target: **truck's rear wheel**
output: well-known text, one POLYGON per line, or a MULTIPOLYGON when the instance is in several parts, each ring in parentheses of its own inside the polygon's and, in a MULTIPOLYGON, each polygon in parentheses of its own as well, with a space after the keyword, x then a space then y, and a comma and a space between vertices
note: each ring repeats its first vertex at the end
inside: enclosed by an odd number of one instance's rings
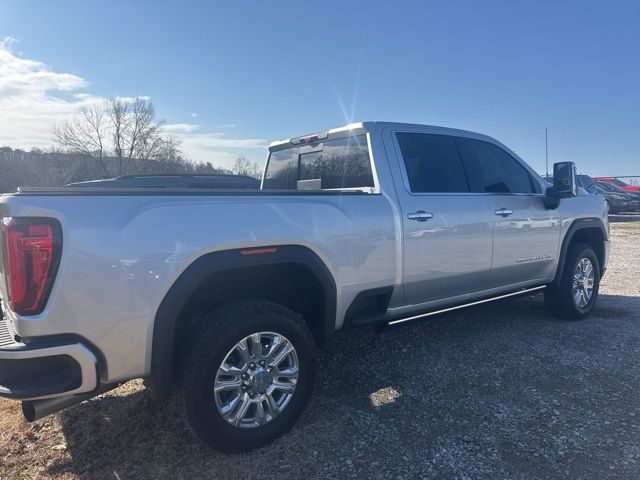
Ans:
POLYGON ((187 356, 182 376, 182 391, 187 420, 194 433, 210 446, 225 452, 239 452, 256 448, 270 442, 291 428, 304 409, 310 397, 315 379, 316 359, 315 347, 311 334, 300 316, 282 306, 261 300, 251 300, 226 305, 218 309, 203 321, 202 329, 187 356))
POLYGON ((545 303, 556 316, 567 319, 582 319, 592 313, 596 303, 599 289, 600 277, 600 268, 597 256, 592 248, 586 244, 577 243, 570 245, 567 253, 566 260, 562 275, 558 283, 547 287, 544 293, 545 303))

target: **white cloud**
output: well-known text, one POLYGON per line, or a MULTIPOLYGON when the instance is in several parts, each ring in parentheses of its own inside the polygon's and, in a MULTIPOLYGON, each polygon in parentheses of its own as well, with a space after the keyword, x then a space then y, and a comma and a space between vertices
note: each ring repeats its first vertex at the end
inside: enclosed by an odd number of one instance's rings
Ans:
POLYGON ((2 39, 0 39, 0 49, 10 49, 13 44, 17 43, 17 39, 9 36, 2 39))
POLYGON ((196 130, 200 127, 199 125, 182 123, 176 124, 168 124, 164 127, 167 132, 176 133, 192 132, 196 130))
POLYGON ((54 72, 44 63, 19 57, 12 52, 11 47, 15 42, 11 37, 0 41, 0 144, 18 147, 45 146, 51 143, 50 132, 54 123, 68 116, 84 105, 100 100, 101 98, 79 91, 88 85, 86 80, 74 74, 54 72), (69 92, 66 98, 60 97, 60 92, 69 92))
MULTIPOLYGON (((265 160, 268 143, 265 139, 231 137, 219 132, 200 132, 201 126, 197 124, 183 123, 168 124, 164 127, 167 132, 179 134, 183 141, 182 148, 185 158, 199 162, 210 162, 216 166, 231 167, 237 157, 243 155, 260 164, 265 160)), ((223 128, 222 125, 215 128, 223 128)))
POLYGON ((185 157, 194 160, 201 162, 211 162, 212 164, 227 167, 231 167, 235 159, 239 156, 243 155, 256 162, 262 164, 266 158, 268 142, 263 139, 228 137, 221 133, 201 133, 190 131, 192 132, 182 134, 183 142, 183 150, 185 157))
MULTIPOLYGON (((52 144, 50 133, 54 124, 70 117, 82 107, 106 98, 85 91, 90 84, 87 80, 75 74, 56 72, 43 62, 24 58, 15 53, 12 48, 16 40, 10 37, 0 40, 0 146, 10 146, 16 148, 44 147, 52 144)), ((175 123, 166 125, 166 130, 180 135, 183 139, 183 152, 185 157, 191 160, 207 162, 226 167, 230 167, 239 155, 244 155, 255 161, 261 162, 266 156, 267 142, 262 139, 230 137, 222 133, 201 131, 200 125, 186 123, 175 123)), ((216 129, 233 128, 233 124, 216 126, 216 129)), ((191 117, 195 118, 197 114, 192 112, 191 117)))

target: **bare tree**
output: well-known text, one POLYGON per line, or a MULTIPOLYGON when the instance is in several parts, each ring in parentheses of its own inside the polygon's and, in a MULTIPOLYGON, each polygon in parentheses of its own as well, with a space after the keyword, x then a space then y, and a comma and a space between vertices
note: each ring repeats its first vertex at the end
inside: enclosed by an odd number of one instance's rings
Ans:
POLYGON ((108 134, 108 124, 104 106, 100 104, 93 104, 82 108, 77 116, 61 124, 54 126, 52 134, 54 141, 59 145, 68 150, 85 155, 97 161, 103 173, 108 176, 109 172, 103 158, 105 154, 105 141, 108 134))
POLYGON ((151 101, 145 98, 126 99, 114 98, 108 101, 84 107, 77 116, 54 127, 52 135, 57 144, 66 150, 82 154, 97 161, 105 176, 122 175, 130 170, 133 160, 177 160, 180 155, 181 140, 177 136, 164 133, 164 121, 157 119, 155 109, 151 101), (103 161, 107 156, 116 158, 116 168, 108 167, 113 163, 103 161))
POLYGON ((256 163, 251 161, 243 156, 241 156, 236 159, 232 168, 232 173, 239 175, 244 175, 256 178, 260 178, 262 173, 260 166, 256 163))
POLYGON ((259 164, 255 162, 252 162, 248 175, 255 178, 260 179, 261 179, 263 172, 263 168, 261 168, 259 164))
POLYGON ((243 156, 239 156, 234 162, 232 169, 233 173, 237 175, 247 175, 251 164, 250 160, 243 156))
POLYGON ((146 136, 140 143, 137 149, 138 153, 136 157, 144 161, 153 159, 166 162, 169 161, 183 163, 181 156, 182 139, 178 134, 168 133, 170 134, 160 135, 146 136))

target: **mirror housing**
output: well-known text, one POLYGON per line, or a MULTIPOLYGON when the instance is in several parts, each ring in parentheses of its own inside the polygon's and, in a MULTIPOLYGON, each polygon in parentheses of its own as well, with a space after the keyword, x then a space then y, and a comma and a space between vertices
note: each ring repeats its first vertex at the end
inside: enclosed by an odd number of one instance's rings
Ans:
POLYGON ((577 196, 577 189, 576 168, 574 162, 559 162, 554 164, 553 169, 553 186, 547 188, 545 200, 545 206, 549 209, 554 209, 558 207, 561 199, 573 197, 577 196))
POLYGON ((554 174, 554 180, 553 191, 555 198, 568 198, 577 196, 577 185, 575 164, 572 162, 560 162, 554 164, 553 168, 554 174))

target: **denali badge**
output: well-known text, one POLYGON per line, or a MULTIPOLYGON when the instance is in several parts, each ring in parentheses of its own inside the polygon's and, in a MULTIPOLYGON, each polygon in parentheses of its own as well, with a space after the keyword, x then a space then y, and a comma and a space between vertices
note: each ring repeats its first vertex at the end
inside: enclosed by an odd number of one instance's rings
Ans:
POLYGON ((551 255, 547 254, 544 255, 531 257, 520 258, 516 259, 516 263, 522 263, 526 262, 537 261, 551 258, 551 255))

